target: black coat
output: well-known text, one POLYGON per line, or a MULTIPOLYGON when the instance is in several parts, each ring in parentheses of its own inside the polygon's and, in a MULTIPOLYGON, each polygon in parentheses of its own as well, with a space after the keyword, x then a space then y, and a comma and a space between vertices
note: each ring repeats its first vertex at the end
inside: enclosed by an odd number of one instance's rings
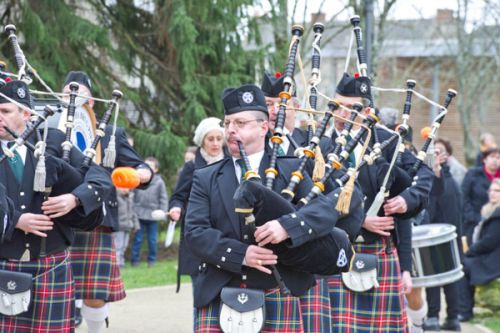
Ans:
POLYGON ((488 202, 488 196, 487 192, 491 183, 485 173, 482 166, 468 170, 462 183, 463 205, 463 228, 464 235, 467 235, 469 242, 472 235, 473 229, 481 219, 481 215, 480 213, 482 206, 488 202))
MULTIPOLYGON (((47 171, 47 178, 55 179, 52 189, 53 195, 67 193, 72 193, 80 200, 81 205, 64 216, 54 219, 54 228, 47 232, 46 254, 62 251, 70 245, 74 237, 72 228, 87 230, 99 224, 102 220, 102 207, 103 199, 107 196, 112 185, 107 171, 93 163, 86 171, 80 168, 84 159, 83 154, 76 148, 72 148, 70 154, 70 163, 78 170, 80 178, 76 182, 65 178, 69 170, 64 171, 63 167, 59 168, 60 177, 54 177, 53 171, 47 171)), ((15 208, 12 221, 15 225, 23 213, 41 214, 41 205, 44 199, 43 193, 33 191, 33 184, 36 161, 33 152, 27 149, 22 185, 18 184, 7 161, 0 164, 0 182, 5 186, 7 193, 15 208)), ((25 234, 23 230, 7 227, 8 233, 4 234, 4 242, 0 246, 0 258, 20 259, 28 243, 32 259, 38 257, 40 253, 41 238, 31 233, 25 234)), ((61 157, 62 153, 61 143, 65 141, 65 134, 55 129, 49 129, 46 152, 47 155, 61 157)), ((46 162, 47 167, 60 161, 47 157, 46 162)), ((66 165, 61 161, 62 165, 66 165)))
MULTIPOLYGON (((202 260, 197 274, 194 279, 194 307, 204 307, 217 298, 222 288, 228 285, 238 286, 243 273, 248 277, 245 282, 249 288, 267 289, 276 287, 276 282, 272 276, 242 265, 249 244, 244 241, 249 238, 248 231, 235 211, 233 195, 238 186, 233 162, 230 157, 220 162, 195 171, 186 218, 186 241, 192 252, 202 260)), ((305 224, 299 224, 291 217, 279 221, 289 234, 292 246, 297 246, 322 236, 335 225, 323 222, 331 215, 332 202, 317 200, 317 206, 311 206, 302 212, 305 224)), ((286 284, 295 296, 303 294, 314 284, 314 276, 308 273, 294 271, 278 264, 277 266, 286 284)), ((288 184, 288 175, 297 168, 298 162, 295 158, 278 158, 277 168, 279 172, 274 188, 278 192, 288 184)), ((298 187, 296 199, 306 196, 313 184, 307 174, 298 187)), ((265 153, 258 171, 264 180, 264 170, 269 162, 269 156, 265 153)), ((325 197, 320 195, 321 200, 325 197)))
MULTIPOLYGON (((145 168, 151 171, 151 175, 153 172, 129 143, 124 129, 117 126, 115 135, 116 157, 114 167, 122 167, 145 168)), ((118 206, 116 189, 113 185, 111 190, 105 201, 106 214, 102 225, 110 228, 114 231, 119 231, 118 210, 118 206)), ((112 132, 113 126, 107 126, 105 130, 105 135, 102 139, 101 144, 101 155, 103 158, 105 154, 104 150, 108 147, 112 132)), ((136 188, 140 190, 147 187, 149 183, 142 184, 136 188)), ((113 171, 110 168, 109 171, 113 171)))
POLYGON ((460 238, 462 234, 462 197, 460 189, 458 185, 451 175, 450 170, 447 164, 442 165, 441 177, 439 178, 435 177, 430 195, 428 209, 430 223, 445 223, 454 225, 457 229, 457 234, 460 238))
POLYGON ((464 262, 465 268, 470 276, 470 283, 473 285, 480 285, 488 283, 493 280, 500 277, 500 208, 497 208, 484 222, 477 242, 473 243, 468 252, 466 253, 464 262))
POLYGON ((175 189, 169 203, 169 208, 177 207, 181 208, 181 218, 179 222, 181 223, 181 235, 179 248, 178 265, 178 275, 185 274, 193 275, 197 273, 199 264, 199 259, 193 255, 185 243, 184 231, 185 227, 184 218, 192 185, 194 170, 205 167, 207 163, 200 153, 199 147, 196 151, 194 160, 186 162, 179 175, 175 189))

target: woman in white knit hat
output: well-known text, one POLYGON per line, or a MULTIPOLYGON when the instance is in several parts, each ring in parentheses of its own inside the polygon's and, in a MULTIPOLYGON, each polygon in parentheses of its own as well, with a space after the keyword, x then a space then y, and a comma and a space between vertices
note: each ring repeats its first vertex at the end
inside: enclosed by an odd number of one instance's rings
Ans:
MULTIPOLYGON (((224 130, 221 126, 221 120, 214 117, 210 117, 201 121, 195 131, 193 142, 198 147, 196 151, 194 160, 186 162, 178 178, 174 192, 169 203, 169 215, 172 220, 183 222, 181 218, 186 210, 192 183, 192 179, 194 170, 219 161, 226 157, 224 145, 224 130)), ((181 239, 179 251, 178 269, 177 276, 177 291, 179 290, 180 284, 180 275, 195 275, 198 271, 199 260, 192 255, 185 245, 183 238, 184 225, 182 222, 181 227, 181 239)))

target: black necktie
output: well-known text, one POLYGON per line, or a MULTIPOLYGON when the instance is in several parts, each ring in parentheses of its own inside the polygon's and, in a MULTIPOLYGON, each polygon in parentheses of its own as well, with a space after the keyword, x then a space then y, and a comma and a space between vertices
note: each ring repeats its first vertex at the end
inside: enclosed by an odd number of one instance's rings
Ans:
POLYGON ((277 154, 279 156, 285 156, 286 154, 284 150, 281 145, 282 144, 278 145, 277 154))
MULTIPOLYGON (((356 165, 355 149, 354 148, 353 150, 349 155, 347 162, 347 167, 350 168, 354 168, 356 165)), ((346 142, 348 142, 353 139, 352 138, 349 134, 346 138, 346 142)), ((353 147, 355 148, 357 146, 353 147)))
MULTIPOLYGON (((13 157, 8 159, 8 162, 11 168, 18 183, 21 184, 23 175, 24 168, 24 164, 22 159, 20 155, 17 150, 12 151, 14 155, 13 157)), ((15 142, 12 141, 7 144, 8 148, 11 149, 15 143, 15 142)))

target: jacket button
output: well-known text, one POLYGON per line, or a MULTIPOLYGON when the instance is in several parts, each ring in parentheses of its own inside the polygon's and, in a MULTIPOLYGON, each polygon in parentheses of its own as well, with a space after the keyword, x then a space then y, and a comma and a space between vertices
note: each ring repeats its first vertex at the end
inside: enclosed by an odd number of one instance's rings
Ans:
POLYGON ((20 196, 24 196, 25 194, 25 192, 20 192, 20 196))

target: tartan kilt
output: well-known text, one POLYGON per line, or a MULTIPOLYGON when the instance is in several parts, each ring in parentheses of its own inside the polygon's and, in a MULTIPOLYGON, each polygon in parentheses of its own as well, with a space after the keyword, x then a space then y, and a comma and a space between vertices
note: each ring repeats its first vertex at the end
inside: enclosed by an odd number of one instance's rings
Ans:
POLYGON ((379 287, 365 292, 352 292, 343 285, 340 275, 332 276, 328 281, 331 300, 333 331, 345 333, 354 332, 358 333, 409 332, 408 322, 402 289, 400 267, 396 247, 391 254, 386 254, 384 241, 380 240, 372 244, 354 243, 355 252, 374 254, 378 255, 378 277, 379 287))
POLYGON ((76 231, 74 243, 71 248, 71 263, 75 284, 75 291, 76 299, 99 299, 109 302, 119 301, 126 296, 122 279, 116 256, 116 252, 112 236, 112 232, 105 228, 99 227, 93 231, 89 232, 76 231))
POLYGON ((31 273, 34 277, 31 294, 31 302, 27 312, 14 316, 7 316, 0 313, 0 324, 1 332, 6 333, 21 333, 25 332, 52 333, 74 332, 74 288, 73 290, 71 267, 69 261, 69 251, 63 251, 37 260, 26 262, 13 262, 0 260, 0 269, 27 273, 31 273))
POLYGON ((304 330, 309 333, 326 333, 331 332, 332 324, 331 315, 332 313, 331 302, 329 294, 329 288, 327 279, 322 278, 316 280, 316 285, 308 290, 306 294, 300 297, 300 305, 302 314, 304 330))
MULTIPOLYGON (((301 333, 305 332, 303 327, 299 302, 298 297, 288 296, 283 296, 278 288, 265 290, 265 304, 266 316, 264 325, 261 333, 272 333, 276 332, 287 333, 301 333)), ((207 306, 195 309, 194 324, 194 333, 222 333, 219 323, 220 299, 216 299, 207 306)))

